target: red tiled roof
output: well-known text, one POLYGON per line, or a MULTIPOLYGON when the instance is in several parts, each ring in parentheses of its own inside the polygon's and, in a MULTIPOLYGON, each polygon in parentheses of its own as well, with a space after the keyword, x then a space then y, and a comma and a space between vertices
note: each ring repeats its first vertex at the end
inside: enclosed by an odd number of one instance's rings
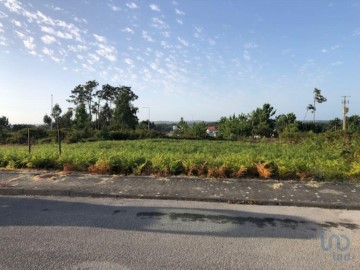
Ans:
POLYGON ((208 131, 217 131, 216 127, 214 126, 208 126, 208 131))

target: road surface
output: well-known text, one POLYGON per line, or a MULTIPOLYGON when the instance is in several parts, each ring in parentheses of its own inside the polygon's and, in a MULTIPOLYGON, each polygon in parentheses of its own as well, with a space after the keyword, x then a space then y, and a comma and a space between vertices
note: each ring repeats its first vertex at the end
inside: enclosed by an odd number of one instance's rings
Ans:
POLYGON ((360 211, 354 211, 291 207, 238 205, 213 203, 144 200, 50 197, 0 197, 0 269, 127 269, 359 269, 360 233, 360 211))

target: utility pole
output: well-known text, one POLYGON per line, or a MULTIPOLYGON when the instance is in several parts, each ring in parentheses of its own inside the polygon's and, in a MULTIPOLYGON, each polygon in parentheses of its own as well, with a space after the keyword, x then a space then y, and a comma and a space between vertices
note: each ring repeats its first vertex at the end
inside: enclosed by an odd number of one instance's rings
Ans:
MULTIPOLYGON (((53 94, 51 94, 51 106, 50 117, 52 117, 53 103, 53 94)), ((53 122, 51 118, 51 132, 52 130, 52 122, 53 122)))
POLYGON ((350 96, 342 96, 343 100, 342 99, 343 109, 343 130, 346 131, 346 114, 348 113, 349 109, 346 105, 349 104, 349 100, 346 99, 352 97, 350 96))

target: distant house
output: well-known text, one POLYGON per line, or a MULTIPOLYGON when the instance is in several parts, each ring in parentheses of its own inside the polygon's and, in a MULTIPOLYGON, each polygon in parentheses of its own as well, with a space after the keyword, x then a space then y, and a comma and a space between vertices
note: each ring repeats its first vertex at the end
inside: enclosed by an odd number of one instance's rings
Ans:
POLYGON ((216 136, 218 132, 218 131, 215 126, 208 126, 207 130, 206 131, 207 135, 211 136, 212 137, 216 137, 216 136))

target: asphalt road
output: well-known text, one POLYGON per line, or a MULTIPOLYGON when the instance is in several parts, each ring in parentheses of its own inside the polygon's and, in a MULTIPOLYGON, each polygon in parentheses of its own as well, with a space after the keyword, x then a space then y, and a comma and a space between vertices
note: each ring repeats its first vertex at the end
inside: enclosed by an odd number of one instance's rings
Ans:
POLYGON ((154 269, 359 269, 360 233, 360 211, 353 211, 312 208, 265 206, 234 205, 211 203, 169 201, 47 197, 0 197, 0 269, 154 269))

